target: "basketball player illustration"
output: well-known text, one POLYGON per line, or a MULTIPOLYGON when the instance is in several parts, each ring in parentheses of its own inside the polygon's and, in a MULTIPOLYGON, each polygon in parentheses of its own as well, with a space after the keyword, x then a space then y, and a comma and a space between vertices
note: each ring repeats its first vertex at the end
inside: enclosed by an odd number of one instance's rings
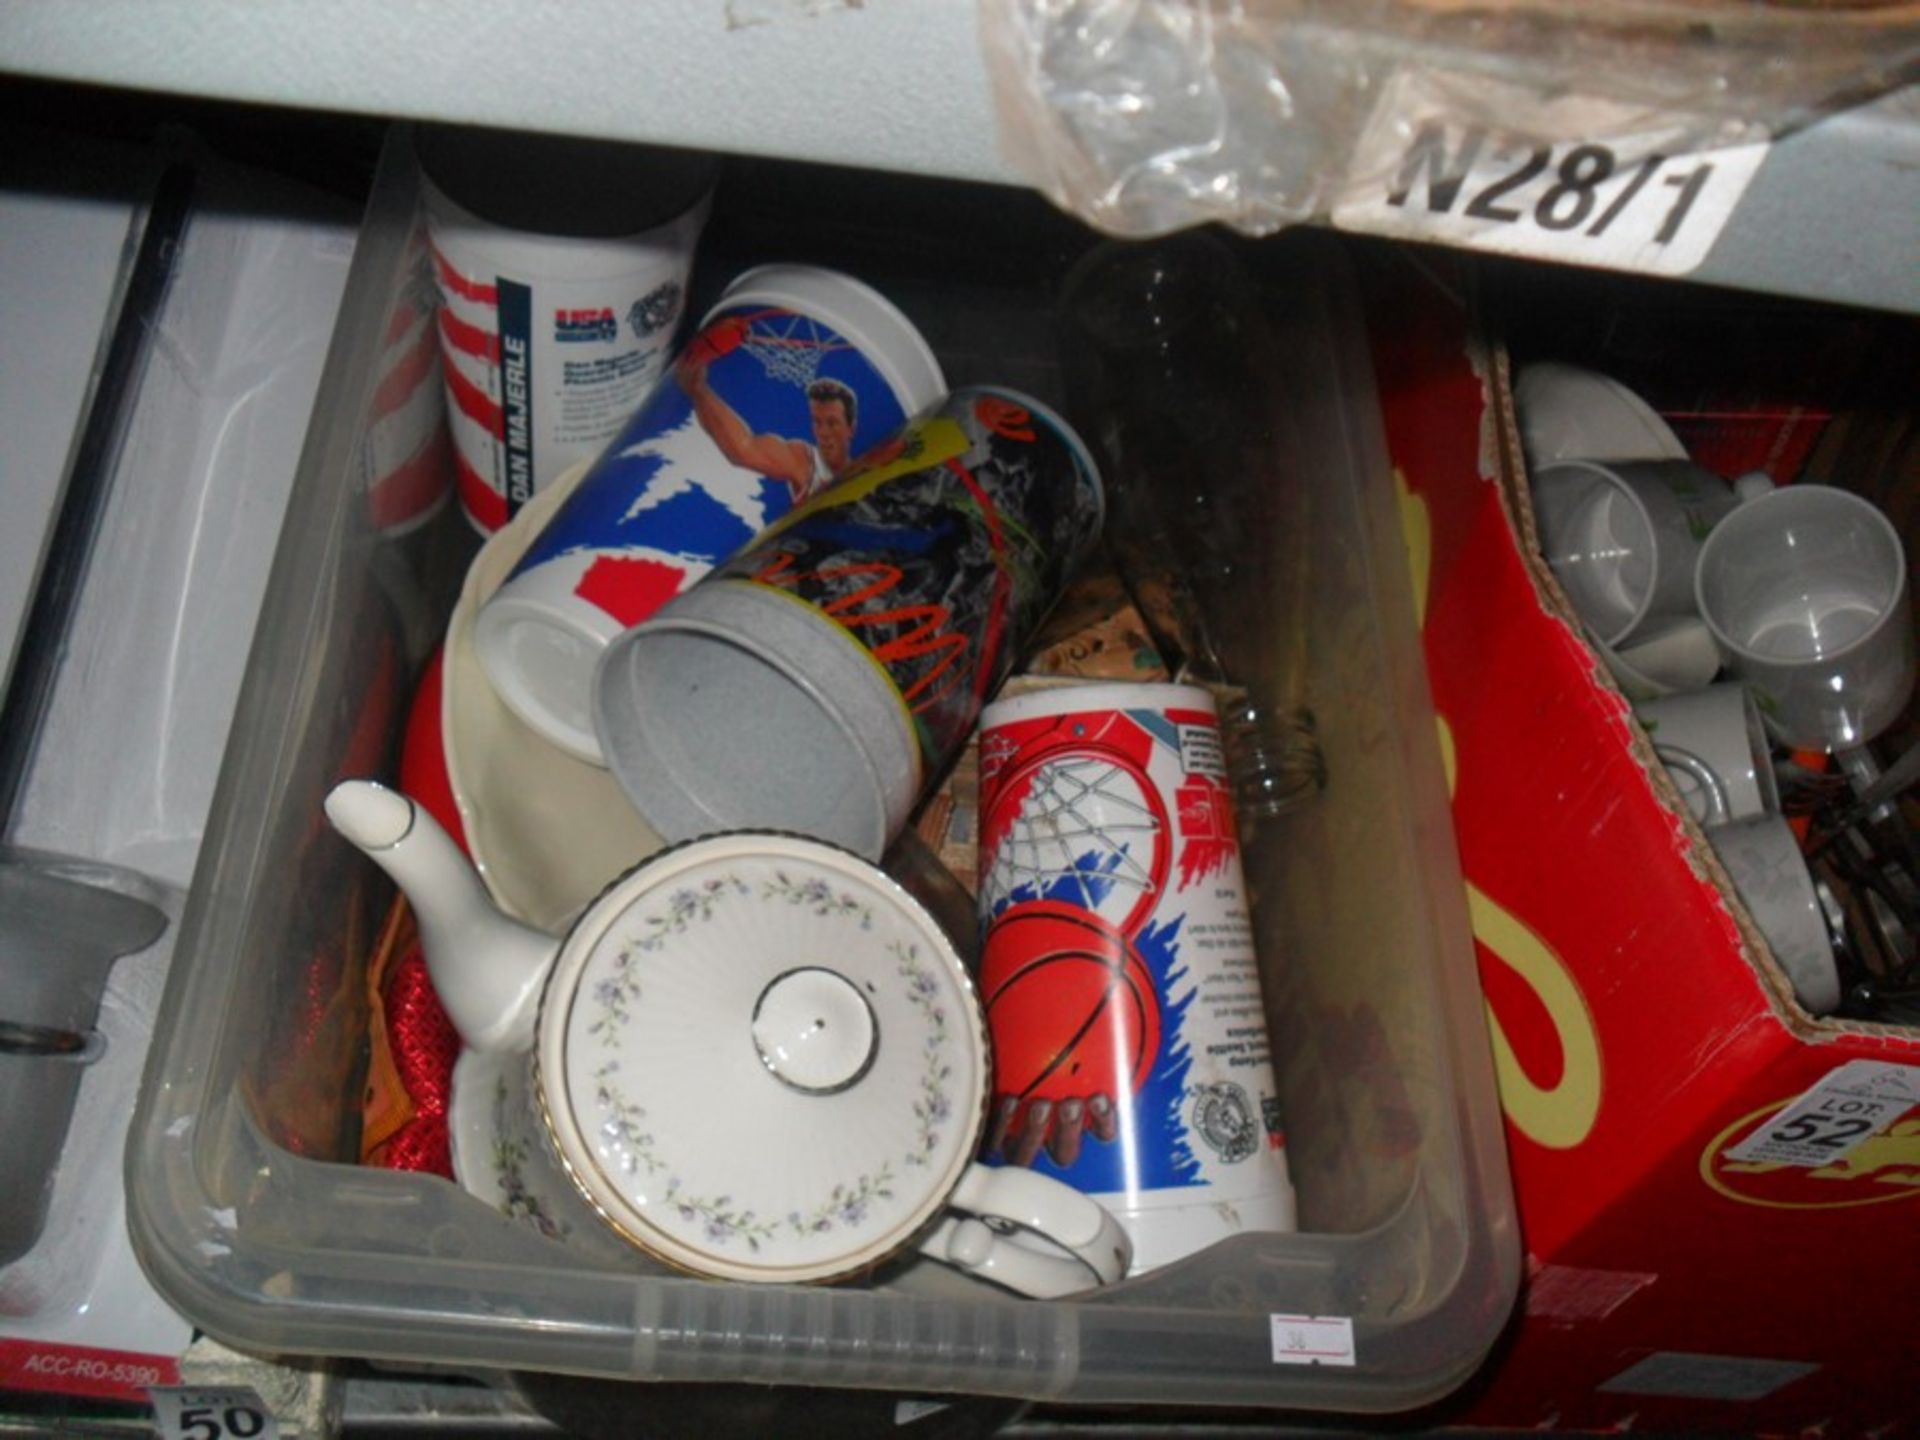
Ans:
POLYGON ((743 343, 747 327, 743 321, 732 327, 724 322, 697 340, 675 367, 676 379, 691 401, 697 422, 731 464, 786 484, 796 505, 826 486, 849 467, 857 413, 857 397, 851 387, 830 378, 813 379, 805 388, 813 437, 811 442, 772 433, 758 433, 710 387, 708 366, 743 343))

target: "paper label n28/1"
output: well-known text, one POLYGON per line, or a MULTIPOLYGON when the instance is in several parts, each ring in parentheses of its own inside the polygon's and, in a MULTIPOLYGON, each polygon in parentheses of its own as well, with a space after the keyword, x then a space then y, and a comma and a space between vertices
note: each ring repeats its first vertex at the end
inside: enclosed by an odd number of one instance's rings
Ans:
POLYGON ((1452 243, 1488 251, 1663 275, 1688 274, 1705 259, 1768 152, 1768 141, 1753 135, 1703 148, 1698 124, 1654 122, 1612 103, 1566 96, 1546 103, 1521 92, 1502 100, 1479 88, 1463 96, 1446 76, 1403 75, 1388 86, 1355 153, 1347 184, 1331 215, 1340 228, 1452 243), (1478 118, 1492 113, 1513 116, 1512 130, 1478 118))
POLYGON ((1731 1160, 1816 1168, 1836 1162, 1858 1144, 1892 1124, 1920 1101, 1920 1067, 1857 1059, 1833 1069, 1803 1096, 1788 1105, 1724 1155, 1731 1160))

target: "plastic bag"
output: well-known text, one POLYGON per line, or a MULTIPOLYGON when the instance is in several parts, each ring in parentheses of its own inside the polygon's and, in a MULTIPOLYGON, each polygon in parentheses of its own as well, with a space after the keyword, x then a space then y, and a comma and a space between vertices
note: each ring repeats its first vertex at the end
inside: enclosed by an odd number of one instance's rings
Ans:
MULTIPOLYGON (((1642 158, 1745 145, 1896 85, 1920 57, 1920 5, 1910 0, 1763 3, 1759 0, 1478 0, 982 0, 982 33, 1008 155, 1058 204, 1108 233, 1146 237, 1213 220, 1255 235, 1332 212, 1359 188, 1456 169, 1476 129, 1523 137, 1529 145, 1638 143, 1631 157, 1608 153, 1608 173, 1632 175, 1642 158), (1438 121, 1449 127, 1434 154, 1422 150, 1438 121)), ((1575 165, 1553 219, 1567 221, 1590 191, 1597 159, 1575 165)))

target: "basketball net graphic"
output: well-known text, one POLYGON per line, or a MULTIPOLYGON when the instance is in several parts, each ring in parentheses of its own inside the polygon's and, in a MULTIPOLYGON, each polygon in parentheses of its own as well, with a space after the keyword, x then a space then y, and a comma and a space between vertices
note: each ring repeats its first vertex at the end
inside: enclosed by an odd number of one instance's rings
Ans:
POLYGON ((1013 814, 993 850, 981 887, 989 915, 1021 897, 1052 896, 1069 899, 1114 924, 1123 936, 1131 937, 1152 911, 1167 884, 1172 827, 1157 791, 1133 760, 1115 753, 1066 751, 1043 757, 1027 776, 1013 775, 1001 793, 999 808, 1008 806, 1013 814))
POLYGON ((783 310, 767 310, 743 317, 745 326, 740 345, 759 364, 770 379, 804 389, 813 382, 827 353, 853 348, 818 320, 783 310))

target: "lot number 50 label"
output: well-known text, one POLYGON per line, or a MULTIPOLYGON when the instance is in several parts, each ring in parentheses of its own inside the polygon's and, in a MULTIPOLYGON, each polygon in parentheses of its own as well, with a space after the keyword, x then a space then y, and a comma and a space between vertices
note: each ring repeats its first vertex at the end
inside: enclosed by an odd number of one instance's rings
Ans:
POLYGON ((215 1388, 157 1387, 148 1391, 161 1440, 277 1440, 277 1426, 270 1411, 255 1391, 244 1387, 215 1388))
POLYGON ((1405 78, 1388 88, 1356 153, 1351 183, 1332 213, 1336 224, 1351 229, 1454 243, 1488 251, 1667 275, 1687 274, 1704 260, 1768 152, 1764 139, 1700 149, 1682 127, 1636 132, 1632 118, 1613 105, 1573 97, 1544 104, 1517 99, 1510 103, 1515 119, 1536 116, 1540 135, 1592 137, 1551 141, 1448 117, 1498 109, 1485 94, 1450 95, 1436 77, 1405 78))

